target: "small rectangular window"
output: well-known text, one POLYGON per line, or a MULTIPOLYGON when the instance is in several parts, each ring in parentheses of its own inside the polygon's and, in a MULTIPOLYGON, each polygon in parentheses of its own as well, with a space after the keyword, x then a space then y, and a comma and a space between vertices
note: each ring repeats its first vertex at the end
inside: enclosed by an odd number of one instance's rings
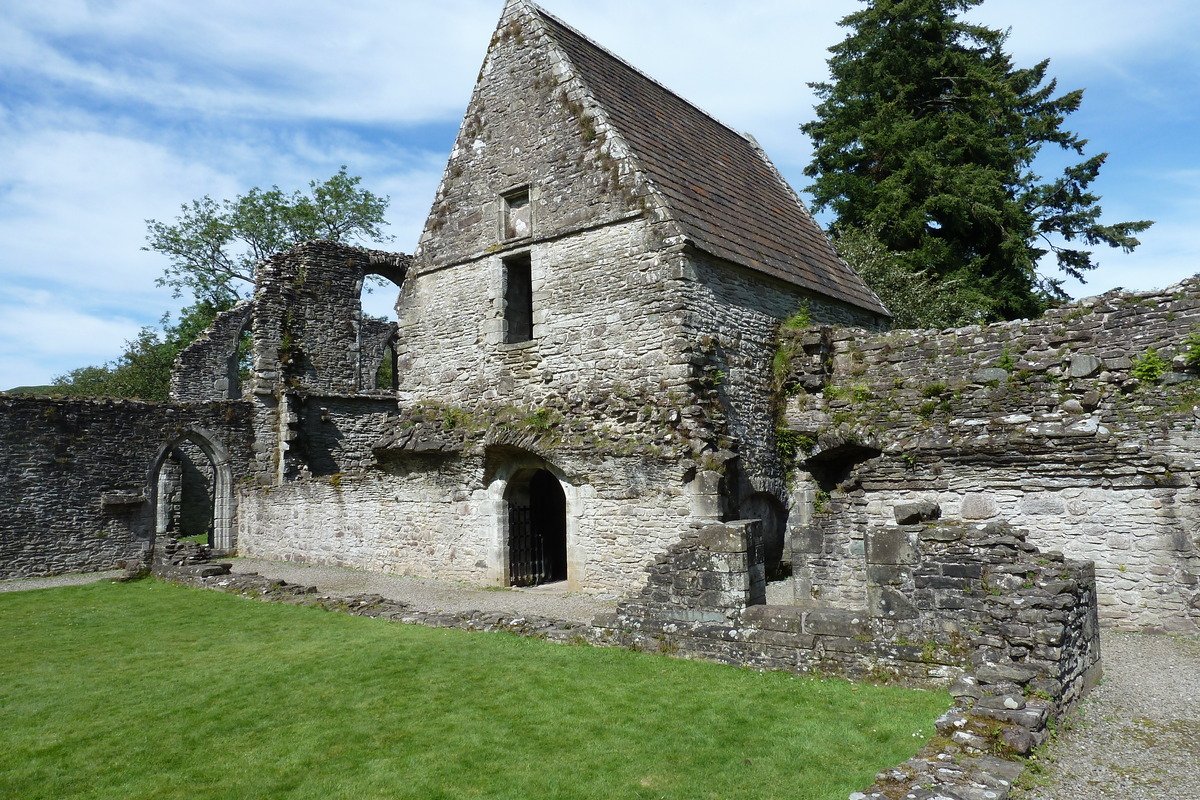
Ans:
POLYGON ((504 260, 504 311, 506 324, 505 343, 518 343, 533 340, 533 324, 531 258, 527 252, 504 260))
POLYGON ((532 233, 532 208, 528 187, 505 194, 502 198, 502 209, 503 217, 502 222, 503 236, 505 240, 529 237, 532 233))

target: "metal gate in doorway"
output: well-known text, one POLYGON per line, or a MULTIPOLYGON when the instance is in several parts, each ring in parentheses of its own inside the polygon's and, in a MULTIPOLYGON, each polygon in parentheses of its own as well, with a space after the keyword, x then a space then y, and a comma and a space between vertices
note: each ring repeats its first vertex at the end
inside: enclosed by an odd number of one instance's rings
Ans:
POLYGON ((510 585, 515 586, 534 586, 551 581, 551 569, 546 556, 545 537, 534 526, 532 508, 515 506, 510 508, 509 520, 510 574, 510 585))

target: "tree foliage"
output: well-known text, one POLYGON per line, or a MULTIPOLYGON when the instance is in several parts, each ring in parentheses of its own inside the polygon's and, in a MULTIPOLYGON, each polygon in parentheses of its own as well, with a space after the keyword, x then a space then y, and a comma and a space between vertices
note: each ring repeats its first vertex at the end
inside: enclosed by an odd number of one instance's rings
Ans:
POLYGON ((1081 279, 1097 265, 1087 247, 1107 245, 1128 251, 1140 244, 1134 235, 1150 227, 1149 221, 1102 224, 1099 197, 1089 190, 1108 154, 1087 157, 1048 182, 1032 170, 1043 145, 1055 145, 1082 157, 1087 141, 1062 128, 1066 117, 1081 105, 1082 90, 1056 96, 1056 81, 1047 79, 1048 60, 1026 69, 1016 68, 1004 49, 1008 33, 963 21, 959 16, 984 0, 868 0, 869 6, 841 20, 850 35, 830 50, 831 82, 811 84, 820 100, 816 119, 801 127, 815 142, 814 158, 807 168, 816 209, 830 208, 836 216, 833 231, 867 230, 898 258, 908 274, 953 281, 988 300, 988 317, 1011 318, 1038 314, 1053 298, 1064 297, 1059 280, 1038 277, 1037 262, 1052 251, 1062 272, 1081 279))
POLYGON ((875 292, 893 315, 893 327, 900 328, 940 329, 980 323, 987 318, 989 306, 988 298, 974 290, 960 277, 938 279, 926 270, 914 271, 902 255, 888 249, 873 232, 852 228, 842 228, 833 241, 841 256, 875 292))
POLYGON ((390 199, 360 188, 361 177, 347 175, 344 164, 337 173, 324 182, 311 181, 307 195, 298 189, 288 196, 275 185, 266 191, 256 187, 230 200, 216 201, 207 195, 184 206, 173 224, 147 219, 147 244, 142 250, 161 252, 171 260, 157 284, 173 287, 177 297, 186 293, 207 304, 226 305, 242 297, 248 285, 252 287, 257 264, 274 253, 308 240, 384 242, 392 238, 383 234, 384 214, 390 199))

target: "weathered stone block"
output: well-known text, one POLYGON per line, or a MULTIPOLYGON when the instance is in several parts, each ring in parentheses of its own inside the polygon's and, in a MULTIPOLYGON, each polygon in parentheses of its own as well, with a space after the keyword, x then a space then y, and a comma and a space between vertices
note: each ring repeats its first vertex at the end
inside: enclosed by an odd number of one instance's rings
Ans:
POLYGON ((937 526, 924 528, 919 532, 919 537, 922 541, 941 542, 946 542, 957 541, 961 539, 965 536, 965 531, 959 527, 950 527, 937 526))
POLYGON ((913 564, 917 562, 917 550, 910 532, 901 529, 873 528, 866 532, 866 559, 869 564, 913 564))
POLYGON ((899 620, 915 618, 919 616, 919 612, 911 600, 903 593, 890 586, 868 586, 867 594, 868 602, 868 611, 871 616, 899 620))
POLYGON ((1010 374, 1007 370, 997 367, 978 370, 970 374, 970 381, 974 383, 984 384, 993 383, 1001 383, 1005 382, 1009 379, 1010 374))
POLYGON ((975 563, 961 563, 959 564, 944 564, 942 568, 943 574, 948 577, 954 577, 978 579, 982 577, 983 568, 981 564, 975 563))
POLYGON ((868 564, 867 569, 868 582, 877 585, 902 585, 911 579, 911 570, 901 565, 882 565, 868 564))
POLYGON ((1093 356, 1085 354, 1077 354, 1071 357, 1069 370, 1068 373, 1071 378, 1079 379, 1092 377, 1100 371, 1104 366, 1101 360, 1093 356))
POLYGON ((963 519, 988 519, 996 516, 998 512, 998 507, 992 495, 984 493, 969 493, 963 497, 960 513, 963 519))
POLYGON ((735 522, 716 524, 703 528, 700 533, 700 546, 712 553, 733 553, 746 552, 750 545, 751 530, 761 530, 761 522, 757 520, 744 520, 735 522))
POLYGON ((926 500, 921 502, 901 504, 895 507, 894 514, 897 523, 901 525, 911 525, 938 519, 941 513, 940 505, 926 500))
POLYGON ((993 684, 1009 682, 1020 684, 1024 684, 1035 678, 1044 676, 1044 671, 1034 666, 1020 663, 1000 663, 1002 664, 982 665, 975 671, 980 682, 993 684))
POLYGON ((851 638, 870 634, 868 616, 865 612, 855 612, 838 609, 814 609, 808 611, 804 617, 804 629, 806 633, 851 638))
POLYGON ((816 526, 800 526, 794 530, 791 540, 793 553, 820 554, 823 550, 825 538, 823 530, 816 526))

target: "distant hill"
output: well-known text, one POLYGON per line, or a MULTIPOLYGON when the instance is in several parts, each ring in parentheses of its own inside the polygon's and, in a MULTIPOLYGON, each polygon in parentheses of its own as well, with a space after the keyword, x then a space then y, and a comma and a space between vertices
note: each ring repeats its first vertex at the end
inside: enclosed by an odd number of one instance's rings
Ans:
POLYGON ((39 386, 24 386, 16 387, 6 390, 4 393, 18 395, 43 395, 62 394, 62 387, 50 385, 43 385, 39 386))

